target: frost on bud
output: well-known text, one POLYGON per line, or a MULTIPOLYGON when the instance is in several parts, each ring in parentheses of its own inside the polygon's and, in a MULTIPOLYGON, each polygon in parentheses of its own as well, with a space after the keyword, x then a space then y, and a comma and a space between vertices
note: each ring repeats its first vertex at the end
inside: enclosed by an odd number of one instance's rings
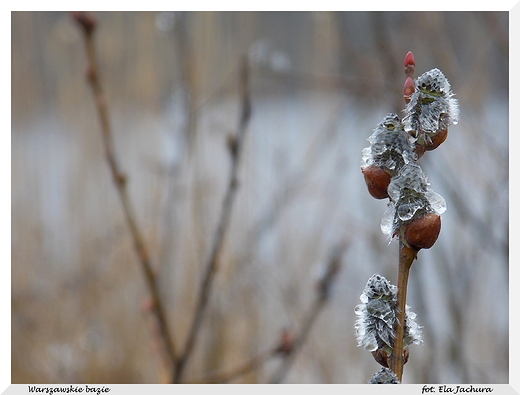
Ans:
POLYGON ((457 99, 454 98, 451 89, 450 83, 439 69, 435 68, 418 77, 415 83, 415 92, 411 95, 405 110, 405 116, 403 120, 405 130, 416 139, 416 144, 424 147, 428 150, 434 149, 446 139, 448 126, 458 123, 459 112, 457 99), (440 133, 442 137, 436 137, 440 133))
POLYGON ((402 167, 397 177, 394 177, 388 187, 388 193, 390 201, 381 221, 381 229, 390 239, 399 234, 399 230, 404 232, 409 228, 409 234, 421 230, 427 231, 427 234, 422 233, 422 237, 428 239, 423 242, 418 244, 409 243, 417 249, 424 248, 430 248, 437 238, 440 228, 440 216, 446 209, 446 203, 443 197, 436 193, 432 190, 426 176, 423 172, 420 166, 415 163, 410 163, 402 167), (437 216, 429 216, 416 223, 421 218, 429 214, 433 214, 437 216))
POLYGON ((391 177, 397 174, 399 170, 404 164, 416 160, 413 144, 409 142, 409 135, 405 132, 400 119, 396 114, 390 113, 377 125, 372 134, 368 139, 370 146, 363 149, 362 154, 363 165, 361 167, 370 194, 377 199, 382 199, 388 197, 387 190, 391 177))
POLYGON ((368 384, 400 384, 400 382, 394 372, 390 369, 386 367, 382 367, 381 370, 374 374, 370 380, 369 380, 368 384))
MULTIPOLYGON (((356 306, 355 312, 358 316, 355 326, 358 344, 367 350, 372 352, 377 362, 384 366, 388 366, 387 358, 392 354, 395 337, 394 325, 396 321, 397 287, 393 285, 384 277, 376 273, 368 281, 360 299, 362 303, 356 306)), ((416 314, 410 311, 408 305, 406 308, 406 322, 404 338, 405 347, 411 344, 422 344, 420 328, 415 321, 416 314)))

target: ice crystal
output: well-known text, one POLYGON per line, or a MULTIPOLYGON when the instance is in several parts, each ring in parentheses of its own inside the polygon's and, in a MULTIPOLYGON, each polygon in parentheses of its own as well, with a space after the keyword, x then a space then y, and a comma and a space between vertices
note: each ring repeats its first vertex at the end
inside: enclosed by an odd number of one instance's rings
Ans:
POLYGON ((399 384, 400 382, 395 374, 391 369, 382 366, 381 370, 374 374, 370 380, 369 380, 368 384, 399 384))
POLYGON ((419 165, 415 163, 410 163, 403 166, 397 176, 393 178, 388 187, 388 194, 390 198, 387 208, 382 218, 381 225, 382 232, 391 239, 400 228, 402 224, 430 213, 441 214, 446 210, 446 203, 443 197, 433 191, 430 187, 429 181, 419 165))
POLYGON ((430 144, 433 136, 442 130, 447 129, 449 125, 458 123, 459 112, 457 99, 454 98, 449 81, 440 70, 435 68, 418 77, 415 83, 415 92, 411 95, 410 100, 405 109, 405 116, 403 120, 405 130, 412 136, 417 139, 417 144, 430 144))
POLYGON ((414 152, 413 145, 409 140, 409 136, 404 130, 403 124, 396 114, 390 113, 377 125, 372 134, 368 139, 371 145, 363 149, 362 153, 363 167, 375 164, 391 173, 397 174, 399 168, 405 164, 415 160, 416 156, 414 152))
MULTIPOLYGON (((355 326, 358 344, 369 351, 383 350, 390 356, 392 352, 395 335, 394 327, 396 319, 397 287, 393 285, 384 277, 376 273, 368 281, 362 295, 360 297, 362 303, 356 306, 355 312, 358 317, 355 326)), ((404 338, 405 347, 411 344, 420 344, 422 341, 420 328, 415 321, 416 314, 410 311, 409 306, 406 306, 406 324, 404 338)))

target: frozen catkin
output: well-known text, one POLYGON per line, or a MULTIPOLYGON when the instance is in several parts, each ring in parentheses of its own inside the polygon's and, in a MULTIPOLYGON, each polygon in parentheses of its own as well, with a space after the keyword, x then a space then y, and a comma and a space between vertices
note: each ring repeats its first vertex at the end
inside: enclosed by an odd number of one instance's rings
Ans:
POLYGON ((361 168, 370 194, 377 199, 383 199, 388 197, 387 189, 392 177, 396 175, 401 167, 405 164, 416 160, 416 155, 414 151, 414 147, 409 135, 405 132, 403 123, 396 114, 390 113, 377 125, 372 134, 368 139, 370 146, 362 149, 362 157, 363 163, 361 168))
MULTIPOLYGON (((356 306, 355 312, 358 316, 355 326, 358 345, 371 352, 378 363, 388 368, 388 357, 393 353, 393 345, 395 337, 395 332, 394 328, 397 316, 396 312, 397 304, 397 287, 393 285, 384 277, 376 273, 368 281, 363 292, 360 297, 361 303, 356 306)), ((406 307, 405 332, 404 340, 406 347, 412 344, 422 344, 422 339, 419 325, 415 322, 416 314, 406 307)))
POLYGON ((358 317, 355 326, 358 345, 371 352, 374 358, 383 368, 373 376, 369 383, 400 383, 404 365, 409 358, 408 345, 422 343, 421 331, 415 320, 416 316, 406 303, 406 291, 410 269, 420 250, 431 248, 437 241, 441 228, 441 216, 446 210, 446 200, 433 190, 418 161, 426 152, 436 149, 446 140, 449 126, 459 123, 459 107, 449 82, 441 71, 435 68, 414 79, 415 59, 412 51, 405 55, 404 68, 406 78, 403 88, 403 95, 405 103, 404 114, 401 120, 397 114, 389 113, 377 125, 368 139, 370 145, 362 150, 361 156, 362 160, 361 169, 369 194, 376 199, 388 199, 387 207, 382 217, 380 227, 389 240, 399 239, 398 288, 381 275, 375 274, 368 281, 360 298, 362 303, 356 306, 355 311, 358 317))
POLYGON ((403 236, 406 241, 417 250, 432 247, 438 237, 440 230, 440 215, 446 211, 446 203, 444 198, 432 190, 426 176, 419 165, 415 163, 410 163, 403 166, 397 176, 392 179, 388 187, 388 193, 390 200, 381 222, 381 228, 384 234, 390 239, 397 236, 403 236))
POLYGON ((374 374, 370 380, 369 380, 368 384, 398 384, 400 383, 397 377, 393 371, 388 368, 382 366, 381 370, 374 374))
MULTIPOLYGON (((446 209, 446 201, 432 190, 421 168, 416 162, 425 152, 433 150, 446 140, 449 126, 457 123, 459 118, 458 101, 454 97, 449 81, 439 69, 435 68, 423 74, 413 82, 409 75, 405 87, 405 96, 407 104, 404 110, 405 115, 402 120, 394 113, 388 114, 376 127, 368 140, 370 145, 362 150, 362 162, 361 169, 370 195, 378 199, 389 198, 389 203, 381 223, 381 229, 390 240, 401 235, 407 244, 417 250, 431 248, 436 241, 440 232, 441 222, 440 216, 446 209)), ((409 63, 404 65, 409 68, 409 63)))
POLYGON ((449 126, 453 124, 457 124, 459 119, 459 112, 458 101, 454 97, 449 81, 439 69, 435 68, 421 75, 415 82, 415 92, 410 95, 410 100, 405 109, 405 116, 403 120, 405 130, 415 139, 415 143, 423 149, 421 151, 435 149, 446 140, 449 126))

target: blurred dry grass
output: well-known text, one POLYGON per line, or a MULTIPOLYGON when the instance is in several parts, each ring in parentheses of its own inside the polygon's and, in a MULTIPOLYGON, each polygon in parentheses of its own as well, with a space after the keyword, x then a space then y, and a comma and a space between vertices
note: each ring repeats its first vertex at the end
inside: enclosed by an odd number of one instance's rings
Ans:
MULTIPOLYGON (((408 49, 415 53, 418 75, 436 66, 445 72, 461 104, 461 123, 451 128, 447 142, 420 160, 434 187, 448 202, 440 238, 431 250, 420 252, 417 264, 412 268, 408 301, 424 328, 425 344, 411 349, 411 360, 405 367, 405 383, 508 383, 508 14, 503 12, 332 13, 324 12, 207 12, 164 14, 152 12, 95 13, 99 21, 97 40, 101 70, 111 110, 116 152, 129 179, 130 196, 157 268, 176 342, 184 343, 226 185, 230 163, 225 141, 236 131, 239 107, 236 91, 239 58, 246 53, 253 55, 253 111, 240 170, 240 184, 201 337, 187 371, 187 382, 234 366, 276 345, 284 327, 298 331, 316 293, 316 284, 335 245, 346 242, 341 269, 330 300, 322 312, 287 377, 286 383, 365 383, 378 368, 369 353, 356 347, 353 310, 368 278, 377 271, 396 283, 397 246, 388 245, 378 226, 386 204, 369 197, 359 170, 361 152, 372 129, 388 112, 401 110, 402 60, 408 49)), ((152 317, 142 308, 147 293, 103 155, 98 122, 84 75, 86 63, 81 36, 66 12, 12 12, 12 383, 156 383, 168 379, 151 331, 152 317)), ((235 382, 268 383, 280 368, 280 356, 235 382)))

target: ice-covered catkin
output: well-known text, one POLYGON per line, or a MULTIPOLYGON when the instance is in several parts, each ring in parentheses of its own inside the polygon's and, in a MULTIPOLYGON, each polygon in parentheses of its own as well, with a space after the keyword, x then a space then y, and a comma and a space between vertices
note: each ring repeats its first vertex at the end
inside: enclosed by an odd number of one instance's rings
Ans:
POLYGON ((405 109, 405 116, 403 119, 404 128, 415 140, 416 145, 423 147, 427 150, 434 149, 446 139, 448 127, 453 124, 458 123, 459 115, 458 101, 454 97, 449 81, 439 69, 435 68, 421 75, 415 82, 415 91, 410 97, 410 99, 405 109))
POLYGON ((383 367, 376 373, 375 373, 369 381, 368 384, 399 384, 400 382, 395 374, 391 369, 384 367, 383 367))
MULTIPOLYGON (((372 352, 380 350, 387 355, 391 355, 395 338, 395 334, 394 327, 396 319, 397 287, 393 285, 384 277, 376 273, 368 281, 360 299, 362 303, 356 306, 355 312, 358 316, 355 326, 358 345, 372 352)), ((404 339, 405 346, 422 343, 420 328, 415 321, 416 316, 407 305, 406 312, 406 325, 404 339)))
POLYGON ((400 230, 406 231, 405 227, 410 224, 415 220, 430 214, 440 216, 446 209, 446 203, 443 197, 432 190, 426 176, 419 165, 415 163, 410 163, 403 166, 397 176, 392 179, 388 187, 388 193, 390 200, 381 222, 381 229, 390 239, 398 235, 400 230))
POLYGON ((375 165, 389 172, 392 176, 396 174, 401 167, 405 164, 415 160, 413 145, 409 140, 409 136, 404 130, 403 124, 397 115, 393 113, 389 113, 376 127, 371 135, 368 139, 370 146, 363 149, 362 154, 363 163, 362 167, 371 165, 375 165))
POLYGON ((416 160, 416 156, 413 144, 409 135, 404 130, 403 124, 396 114, 390 113, 377 125, 372 134, 368 139, 370 145, 362 150, 362 159, 363 163, 361 169, 369 192, 374 198, 383 199, 388 197, 387 188, 392 177, 396 175, 401 167, 405 164, 416 160))

